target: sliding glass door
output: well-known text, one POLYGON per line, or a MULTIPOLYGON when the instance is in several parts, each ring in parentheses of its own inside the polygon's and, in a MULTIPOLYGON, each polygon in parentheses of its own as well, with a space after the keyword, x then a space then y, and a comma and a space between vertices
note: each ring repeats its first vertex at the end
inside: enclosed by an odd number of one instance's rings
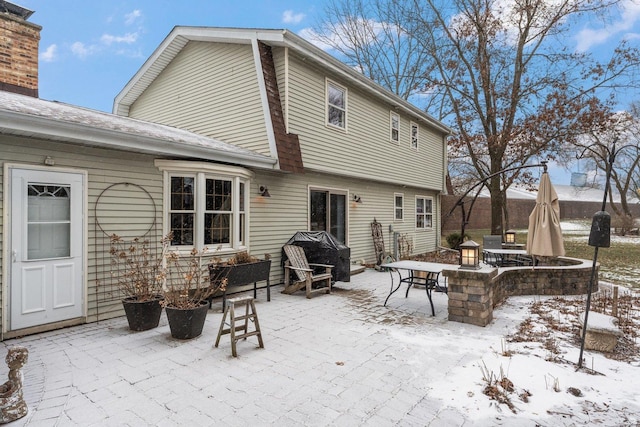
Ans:
POLYGON ((327 231, 335 237, 341 242, 346 244, 347 230, 347 217, 346 213, 347 206, 346 199, 347 197, 346 192, 337 192, 329 190, 319 190, 315 189, 310 191, 310 220, 309 229, 312 231, 327 231))

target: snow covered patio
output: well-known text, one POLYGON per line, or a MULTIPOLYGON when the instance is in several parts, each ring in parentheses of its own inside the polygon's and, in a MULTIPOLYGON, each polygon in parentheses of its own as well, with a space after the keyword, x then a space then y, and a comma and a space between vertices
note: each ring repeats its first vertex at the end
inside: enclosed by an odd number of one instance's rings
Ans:
POLYGON ((25 345, 30 351, 25 371, 25 395, 30 413, 14 425, 254 425, 435 426, 634 425, 640 421, 640 371, 637 353, 618 362, 598 352, 585 352, 586 366, 594 371, 575 371, 579 348, 575 345, 573 321, 580 310, 554 297, 510 297, 494 311, 494 321, 485 327, 447 321, 447 296, 436 292, 433 297, 437 316, 433 317, 423 289, 417 289, 390 299, 386 308, 382 304, 389 291, 389 274, 368 269, 346 283, 338 281, 332 294, 306 299, 303 293, 283 296, 275 286, 271 302, 266 302, 266 291, 259 291, 256 304, 266 348, 258 349, 256 339, 238 342, 238 358, 232 358, 228 339, 213 347, 222 314, 220 301, 213 301, 202 336, 188 341, 172 340, 164 313, 159 328, 142 332, 129 332, 125 317, 6 341, 4 346, 25 345), (496 382, 512 387, 502 404, 483 392, 491 382, 496 398, 501 398, 496 382))

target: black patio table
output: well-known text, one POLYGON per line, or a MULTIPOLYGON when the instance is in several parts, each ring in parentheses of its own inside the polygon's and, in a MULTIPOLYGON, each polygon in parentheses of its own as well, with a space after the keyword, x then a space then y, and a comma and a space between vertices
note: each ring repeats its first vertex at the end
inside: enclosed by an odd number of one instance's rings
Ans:
POLYGON ((406 260, 402 260, 380 265, 380 267, 388 269, 391 279, 391 287, 390 292, 383 305, 386 306, 389 297, 397 291, 403 283, 407 284, 405 299, 408 295, 409 289, 414 285, 425 287, 427 295, 431 308, 433 317, 435 315, 435 311, 432 299, 432 291, 447 293, 447 289, 446 282, 443 286, 439 282, 439 275, 445 269, 455 269, 457 266, 450 264, 406 260), (394 281, 393 274, 394 270, 398 276, 398 283, 394 289, 394 281), (401 271, 408 271, 407 277, 402 277, 401 271), (418 272, 426 273, 424 276, 418 275, 418 272))
POLYGON ((518 257, 527 255, 527 251, 523 249, 483 249, 483 261, 487 264, 498 267, 518 265, 518 257))

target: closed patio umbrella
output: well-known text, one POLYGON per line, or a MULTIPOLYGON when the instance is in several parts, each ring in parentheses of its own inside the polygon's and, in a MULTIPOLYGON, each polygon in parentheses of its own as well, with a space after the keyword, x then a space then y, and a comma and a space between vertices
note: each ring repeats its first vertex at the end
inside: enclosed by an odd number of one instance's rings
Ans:
POLYGON ((529 217, 529 223, 526 249, 528 254, 539 256, 561 256, 565 255, 562 233, 560 225, 560 213, 558 196, 551 182, 547 172, 544 172, 541 177, 535 206, 529 217))

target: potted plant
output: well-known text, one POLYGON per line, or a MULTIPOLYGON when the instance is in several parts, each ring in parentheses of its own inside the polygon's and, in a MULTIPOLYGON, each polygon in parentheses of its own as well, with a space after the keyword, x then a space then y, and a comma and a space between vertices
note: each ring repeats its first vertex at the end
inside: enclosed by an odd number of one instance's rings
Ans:
POLYGON ((223 293, 223 311, 225 307, 226 297, 226 292, 230 287, 247 285, 253 283, 254 298, 256 298, 257 290, 257 282, 263 281, 267 281, 267 300, 270 301, 270 279, 269 281, 271 262, 269 254, 265 254, 265 259, 261 260, 248 254, 245 250, 224 261, 219 258, 215 258, 209 265, 209 274, 211 286, 215 287, 222 279, 226 280, 226 284, 221 290, 223 293))
POLYGON ((177 252, 168 252, 165 257, 164 273, 164 299, 163 303, 167 317, 172 337, 179 339, 190 339, 201 335, 209 306, 208 300, 217 291, 224 291, 227 282, 225 277, 219 277, 217 282, 213 283, 209 279, 205 269, 202 265, 202 259, 207 250, 199 251, 193 249, 188 255, 184 256, 177 252))
POLYGON ((114 234, 110 237, 111 276, 116 281, 123 298, 122 302, 130 329, 134 331, 142 331, 151 329, 158 326, 162 310, 162 276, 161 267, 163 254, 152 251, 149 240, 137 238, 127 242, 119 236, 114 234))

